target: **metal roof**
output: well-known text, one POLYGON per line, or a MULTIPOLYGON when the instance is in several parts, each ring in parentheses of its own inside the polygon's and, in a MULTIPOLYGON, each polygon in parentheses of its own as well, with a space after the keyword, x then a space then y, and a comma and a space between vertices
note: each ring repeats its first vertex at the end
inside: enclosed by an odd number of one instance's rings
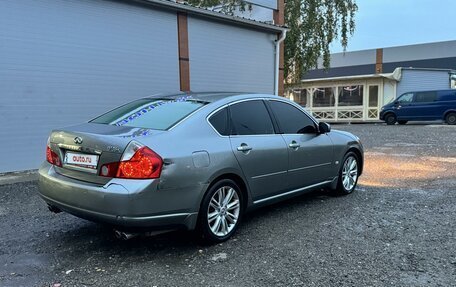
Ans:
POLYGON ((209 9, 201 7, 197 7, 184 2, 183 3, 177 2, 174 0, 129 0, 136 2, 150 5, 180 12, 186 13, 190 15, 201 16, 201 17, 210 18, 214 20, 231 23, 237 25, 245 26, 265 31, 278 33, 288 29, 284 26, 281 26, 265 22, 258 21, 242 17, 230 15, 220 12, 213 11, 209 9))

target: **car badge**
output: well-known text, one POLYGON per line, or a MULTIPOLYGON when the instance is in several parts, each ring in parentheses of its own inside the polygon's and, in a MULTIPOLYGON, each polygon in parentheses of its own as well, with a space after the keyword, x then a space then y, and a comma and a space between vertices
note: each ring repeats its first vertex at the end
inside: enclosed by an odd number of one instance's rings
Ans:
POLYGON ((83 142, 82 138, 80 137, 75 137, 74 139, 74 143, 77 144, 82 144, 83 142))

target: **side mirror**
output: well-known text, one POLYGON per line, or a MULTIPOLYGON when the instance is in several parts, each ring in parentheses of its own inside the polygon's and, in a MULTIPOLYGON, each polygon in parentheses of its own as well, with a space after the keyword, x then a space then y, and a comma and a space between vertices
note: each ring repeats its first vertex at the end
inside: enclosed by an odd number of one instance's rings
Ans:
POLYGON ((319 122, 319 133, 321 134, 325 133, 329 133, 331 131, 331 127, 328 123, 324 122, 319 122))

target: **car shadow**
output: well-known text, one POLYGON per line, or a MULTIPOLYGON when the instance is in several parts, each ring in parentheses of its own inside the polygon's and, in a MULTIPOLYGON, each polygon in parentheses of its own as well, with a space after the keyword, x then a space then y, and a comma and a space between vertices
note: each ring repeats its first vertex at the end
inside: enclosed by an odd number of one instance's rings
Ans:
POLYGON ((261 207, 245 214, 243 225, 247 224, 251 221, 266 219, 270 216, 274 216, 279 215, 276 213, 281 213, 289 211, 291 212, 309 205, 339 196, 330 191, 325 189, 306 192, 297 196, 289 198, 285 200, 261 207))
MULTIPOLYGON (((199 235, 195 232, 179 230, 152 236, 146 236, 142 234, 128 240, 123 240, 116 238, 112 227, 105 225, 94 223, 76 218, 70 218, 76 222, 73 229, 62 232, 60 228, 49 233, 47 243, 63 247, 67 247, 69 250, 65 256, 77 256, 88 257, 92 254, 97 254, 97 256, 116 254, 133 257, 137 256, 142 258, 145 254, 152 255, 159 255, 164 252, 179 252, 188 253, 197 252, 202 248, 210 248, 210 246, 201 241, 199 235)), ((268 224, 267 221, 274 220, 290 212, 294 212, 305 207, 334 197, 329 191, 323 190, 317 190, 254 210, 245 214, 238 231, 233 237, 242 241, 249 234, 249 230, 252 226, 268 224)))

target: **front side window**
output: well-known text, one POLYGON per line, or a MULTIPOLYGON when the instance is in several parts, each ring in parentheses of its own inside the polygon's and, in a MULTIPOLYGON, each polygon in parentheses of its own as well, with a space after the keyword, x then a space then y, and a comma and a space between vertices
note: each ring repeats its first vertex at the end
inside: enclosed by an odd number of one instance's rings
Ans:
POLYGON ((411 103, 413 99, 413 93, 406 93, 408 94, 404 94, 398 98, 397 102, 402 103, 411 103))
POLYGON ((282 133, 287 134, 316 133, 316 128, 315 124, 305 113, 293 106, 289 104, 283 102, 277 101, 270 101, 270 106, 278 123, 282 133))
POLYGON ((119 107, 96 118, 89 122, 95 123, 142 128, 162 130, 166 130, 182 120, 188 115, 206 104, 205 102, 198 101, 194 100, 189 97, 181 97, 183 98, 171 99, 161 99, 147 98, 134 101, 119 107))
POLYGON ((235 104, 230 106, 231 124, 231 135, 249 135, 272 134, 274 133, 273 125, 268 112, 264 103, 260 100, 255 100, 253 101, 248 101, 235 104))
POLYGON ((307 89, 301 89, 299 90, 295 90, 293 93, 293 100, 301 106, 305 107, 307 106, 309 102, 308 100, 309 94, 307 89))
POLYGON ((436 100, 437 98, 437 93, 434 91, 430 91, 428 92, 417 92, 415 98, 415 102, 432 102, 436 100))

